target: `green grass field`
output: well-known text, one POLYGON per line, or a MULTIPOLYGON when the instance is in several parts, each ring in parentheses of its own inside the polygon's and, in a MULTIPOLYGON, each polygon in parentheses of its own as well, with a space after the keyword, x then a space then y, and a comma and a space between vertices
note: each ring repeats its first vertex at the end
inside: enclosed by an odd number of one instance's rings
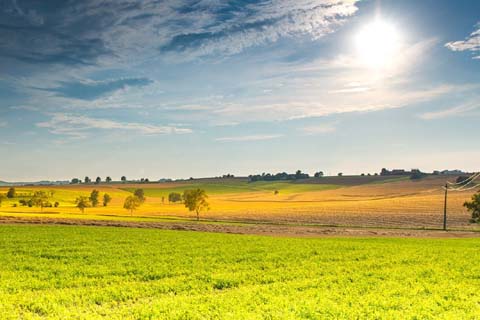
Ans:
POLYGON ((335 239, 279 238, 125 228, 33 226, 0 226, 0 314, 2 319, 70 318, 83 319, 107 318, 112 319, 330 319, 479 319, 480 311, 480 252, 478 239, 451 240, 393 239, 335 239))
MULTIPOLYGON (((321 191, 334 189, 340 187, 339 185, 327 184, 307 184, 293 183, 289 181, 266 182, 262 181, 250 183, 243 180, 233 180, 229 181, 203 182, 186 182, 180 183, 176 186, 163 188, 145 188, 145 195, 149 197, 168 197, 169 193, 174 192, 183 193, 184 190, 189 189, 194 189, 198 188, 203 189, 209 194, 213 195, 232 194, 252 192, 271 192, 278 190, 279 192, 287 194, 314 191, 321 191)), ((130 192, 133 192, 136 188, 130 187, 120 189, 130 192)))

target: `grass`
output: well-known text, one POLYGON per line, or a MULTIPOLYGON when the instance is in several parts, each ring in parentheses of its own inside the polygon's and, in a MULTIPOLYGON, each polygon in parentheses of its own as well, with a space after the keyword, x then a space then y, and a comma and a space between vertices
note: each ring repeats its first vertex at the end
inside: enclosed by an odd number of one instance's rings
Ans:
MULTIPOLYGON (((209 195, 219 195, 245 193, 260 192, 273 192, 277 190, 281 193, 289 194, 312 191, 320 191, 338 188, 340 186, 328 184, 299 184, 288 181, 274 182, 265 182, 263 181, 250 183, 246 181, 228 181, 220 182, 195 182, 178 184, 171 187, 153 188, 149 187, 144 189, 146 197, 166 197, 167 199, 169 193, 174 192, 183 193, 183 190, 200 188, 205 190, 209 195)), ((132 192, 137 188, 131 187, 121 189, 130 192, 132 192)))
POLYGON ((0 312, 2 319, 70 318, 149 319, 299 319, 341 319, 364 318, 389 319, 477 319, 480 312, 479 298, 480 276, 478 239, 450 240, 390 239, 296 239, 121 228, 46 226, 1 226, 0 231, 0 312))

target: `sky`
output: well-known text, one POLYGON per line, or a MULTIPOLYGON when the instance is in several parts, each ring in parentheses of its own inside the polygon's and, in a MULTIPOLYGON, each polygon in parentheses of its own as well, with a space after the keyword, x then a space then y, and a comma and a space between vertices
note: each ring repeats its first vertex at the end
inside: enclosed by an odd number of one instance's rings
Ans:
POLYGON ((296 171, 354 174, 379 172, 381 168, 419 168, 425 171, 456 168, 472 171, 480 171, 480 0, 410 0, 242 0, 120 0, 46 1, 0 0, 0 181, 58 180, 102 176, 158 179, 218 176, 225 174, 246 175, 265 172, 296 171))

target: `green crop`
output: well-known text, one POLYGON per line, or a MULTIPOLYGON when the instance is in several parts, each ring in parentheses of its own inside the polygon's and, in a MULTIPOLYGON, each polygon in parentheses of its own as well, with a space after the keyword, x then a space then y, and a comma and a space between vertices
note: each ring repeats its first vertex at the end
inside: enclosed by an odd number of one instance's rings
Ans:
POLYGON ((445 240, 425 239, 281 238, 124 228, 64 226, 0 226, 0 318, 5 319, 34 319, 38 318, 77 319, 300 319, 478 319, 480 314, 480 252, 478 239, 445 240))

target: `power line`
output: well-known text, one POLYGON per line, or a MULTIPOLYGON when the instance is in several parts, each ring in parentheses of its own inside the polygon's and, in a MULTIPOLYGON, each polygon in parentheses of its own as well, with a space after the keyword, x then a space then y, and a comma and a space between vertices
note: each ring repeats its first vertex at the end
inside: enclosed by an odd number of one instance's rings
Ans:
POLYGON ((468 184, 473 181, 480 177, 480 172, 476 173, 475 173, 471 176, 466 179, 462 181, 456 182, 451 182, 447 181, 447 184, 452 185, 463 185, 468 184))

